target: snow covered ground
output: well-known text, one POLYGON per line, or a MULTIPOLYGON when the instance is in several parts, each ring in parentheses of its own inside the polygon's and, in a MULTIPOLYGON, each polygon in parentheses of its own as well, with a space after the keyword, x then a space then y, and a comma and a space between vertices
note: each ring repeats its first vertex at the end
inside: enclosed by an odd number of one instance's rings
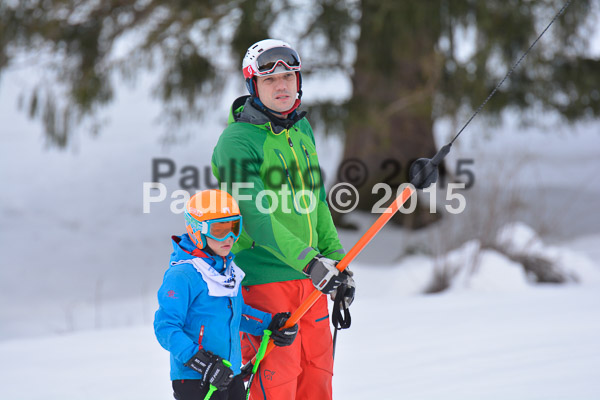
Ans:
MULTIPOLYGON (((352 308, 353 324, 351 329, 339 332, 334 378, 334 399, 484 399, 545 400, 600 399, 600 347, 597 340, 600 335, 600 293, 598 286, 530 287, 459 291, 441 295, 422 296, 399 294, 395 283, 409 280, 410 272, 403 269, 420 264, 419 259, 395 269, 360 265, 354 267, 360 287, 359 297, 352 308)), ((15 400, 53 399, 124 400, 136 399, 155 400, 172 398, 168 376, 168 354, 156 343, 150 323, 128 328, 87 331, 34 339, 13 339, 0 342, 0 398, 15 400)))
POLYGON ((597 366, 600 355, 597 339, 600 327, 597 316, 600 297, 597 290, 543 288, 518 292, 482 292, 423 297, 399 298, 391 295, 386 298, 373 298, 360 303, 354 310, 353 323, 362 328, 352 329, 341 336, 336 369, 336 398, 427 399, 594 399, 600 397, 600 386, 597 366), (381 307, 381 302, 387 302, 390 307, 381 307))
MULTIPOLYGON (((339 334, 334 386, 336 399, 591 399, 600 399, 600 261, 600 123, 583 123, 573 127, 552 123, 525 130, 510 123, 497 129, 476 121, 464 134, 447 161, 453 171, 459 158, 472 159, 477 184, 468 193, 465 214, 444 217, 442 223, 426 230, 408 233, 392 226, 385 227, 353 264, 359 291, 352 309, 353 327, 339 334), (579 282, 565 285, 532 285, 520 267, 495 251, 482 251, 474 276, 459 270, 448 292, 436 295, 422 295, 442 255, 457 247, 446 259, 455 265, 469 265, 474 239, 481 239, 482 228, 502 226, 511 221, 523 221, 541 235, 542 249, 579 277, 579 282), (498 188, 509 194, 508 199, 498 198, 498 188), (420 254, 410 255, 414 248, 425 250, 420 254)), ((49 399, 169 399, 168 356, 154 338, 151 323, 156 304, 155 293, 161 281, 170 250, 169 235, 182 232, 182 217, 169 211, 169 203, 153 204, 151 214, 142 213, 142 184, 150 180, 152 158, 169 157, 177 163, 177 176, 164 180, 170 193, 179 188, 180 169, 187 164, 206 169, 213 146, 225 122, 227 103, 242 90, 241 84, 228 89, 211 120, 203 122, 194 136, 181 146, 163 147, 158 142, 163 131, 154 119, 159 113, 158 105, 140 91, 119 90, 116 104, 105 112, 111 121, 97 138, 80 131, 73 147, 65 152, 45 151, 40 127, 15 111, 15 98, 26 77, 13 70, 1 76, 0 119, 11 122, 0 127, 0 252, 0 400, 49 399)), ((325 170, 332 173, 341 153, 338 138, 318 138, 325 170)), ((349 249, 374 218, 359 214, 353 217, 365 228, 357 232, 342 232, 342 242, 349 249)), ((449 131, 442 123, 435 128, 441 144, 449 131)))

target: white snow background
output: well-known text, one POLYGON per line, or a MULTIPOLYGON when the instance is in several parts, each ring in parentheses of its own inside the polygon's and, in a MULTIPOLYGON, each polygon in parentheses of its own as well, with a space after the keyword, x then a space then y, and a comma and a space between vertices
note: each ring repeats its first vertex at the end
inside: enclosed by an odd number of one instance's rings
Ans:
MULTIPOLYGON (((600 123, 592 121, 569 126, 543 115, 534 127, 522 128, 509 113, 503 126, 489 127, 484 120, 476 120, 463 134, 447 160, 452 172, 458 159, 473 159, 474 188, 466 192, 467 210, 459 216, 444 215, 443 222, 421 231, 409 232, 387 225, 352 265, 358 286, 351 329, 339 332, 334 375, 334 397, 338 399, 600 399, 600 201, 600 123), (564 285, 534 285, 519 265, 491 249, 478 250, 481 230, 528 251, 547 255, 578 280, 564 285), (433 295, 421 294, 440 264, 463 266, 446 293, 433 295)), ((165 128, 155 121, 161 110, 144 89, 146 76, 140 78, 138 89, 119 89, 116 102, 101 114, 110 120, 97 138, 81 131, 68 151, 46 150, 40 126, 16 110, 16 96, 27 83, 27 69, 1 74, 0 101, 0 181, 4 185, 0 193, 0 400, 56 399, 172 399, 168 371, 168 354, 155 340, 152 326, 155 298, 171 250, 170 235, 183 233, 183 217, 169 210, 169 201, 152 205, 150 214, 142 213, 142 184, 150 180, 152 158, 167 157, 176 161, 178 174, 165 181, 170 194, 179 187, 180 169, 189 164, 203 170, 210 165, 211 151, 226 120, 228 106, 235 96, 244 92, 240 81, 231 86, 217 103, 210 117, 194 127, 194 135, 183 144, 164 148, 159 142, 165 128)), ((332 177, 341 154, 340 139, 318 137, 318 149, 326 174, 332 177)), ((324 81, 306 80, 305 99, 318 92, 348 93, 348 82, 336 79, 324 81)), ((350 248, 374 219, 369 215, 354 215, 361 228, 358 232, 340 232, 345 246, 350 248)), ((453 133, 447 120, 436 124, 436 135, 441 145, 453 133)))

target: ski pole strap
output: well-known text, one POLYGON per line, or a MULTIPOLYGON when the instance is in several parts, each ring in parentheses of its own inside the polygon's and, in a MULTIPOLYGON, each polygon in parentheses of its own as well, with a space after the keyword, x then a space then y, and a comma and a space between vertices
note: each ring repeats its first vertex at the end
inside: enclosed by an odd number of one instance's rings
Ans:
POLYGON ((333 303, 332 312, 332 321, 333 325, 336 330, 347 329, 351 326, 351 317, 349 309, 346 305, 345 298, 345 291, 341 290, 337 290, 336 296, 333 303))
MULTIPOLYGON (((214 392, 215 391, 217 390, 217 387, 211 384, 210 383, 209 390, 204 398, 204 400, 209 400, 214 392)), ((230 367, 233 365, 227 360, 223 359, 222 361, 223 363, 226 367, 230 367)))

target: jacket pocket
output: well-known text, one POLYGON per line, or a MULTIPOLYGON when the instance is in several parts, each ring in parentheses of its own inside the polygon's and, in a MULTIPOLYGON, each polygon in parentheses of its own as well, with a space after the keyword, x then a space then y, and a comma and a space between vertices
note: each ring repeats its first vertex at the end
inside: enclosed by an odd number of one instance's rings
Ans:
POLYGON ((198 350, 202 349, 202 343, 204 335, 204 330, 205 326, 203 325, 201 325, 199 333, 198 342, 198 350))
POLYGON ((305 173, 303 175, 308 182, 310 182, 310 191, 314 191, 316 185, 315 172, 310 156, 309 151, 302 140, 300 142, 302 150, 304 154, 306 163, 307 163, 307 169, 305 173))

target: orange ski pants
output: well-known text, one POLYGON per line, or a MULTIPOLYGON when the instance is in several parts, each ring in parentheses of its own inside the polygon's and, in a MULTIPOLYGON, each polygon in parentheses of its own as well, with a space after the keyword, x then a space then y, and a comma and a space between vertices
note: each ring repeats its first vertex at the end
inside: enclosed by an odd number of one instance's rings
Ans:
MULTIPOLYGON (((322 295, 317 301, 298 322, 299 331, 292 345, 285 347, 276 347, 261 361, 252 385, 250 399, 255 400, 332 400, 333 346, 327 304, 327 296, 322 295)), ((294 312, 307 297, 315 290, 310 280, 303 279, 242 287, 245 304, 274 314, 278 312, 294 312)), ((246 363, 254 357, 260 343, 260 337, 242 333, 242 352, 243 362, 246 363)))

